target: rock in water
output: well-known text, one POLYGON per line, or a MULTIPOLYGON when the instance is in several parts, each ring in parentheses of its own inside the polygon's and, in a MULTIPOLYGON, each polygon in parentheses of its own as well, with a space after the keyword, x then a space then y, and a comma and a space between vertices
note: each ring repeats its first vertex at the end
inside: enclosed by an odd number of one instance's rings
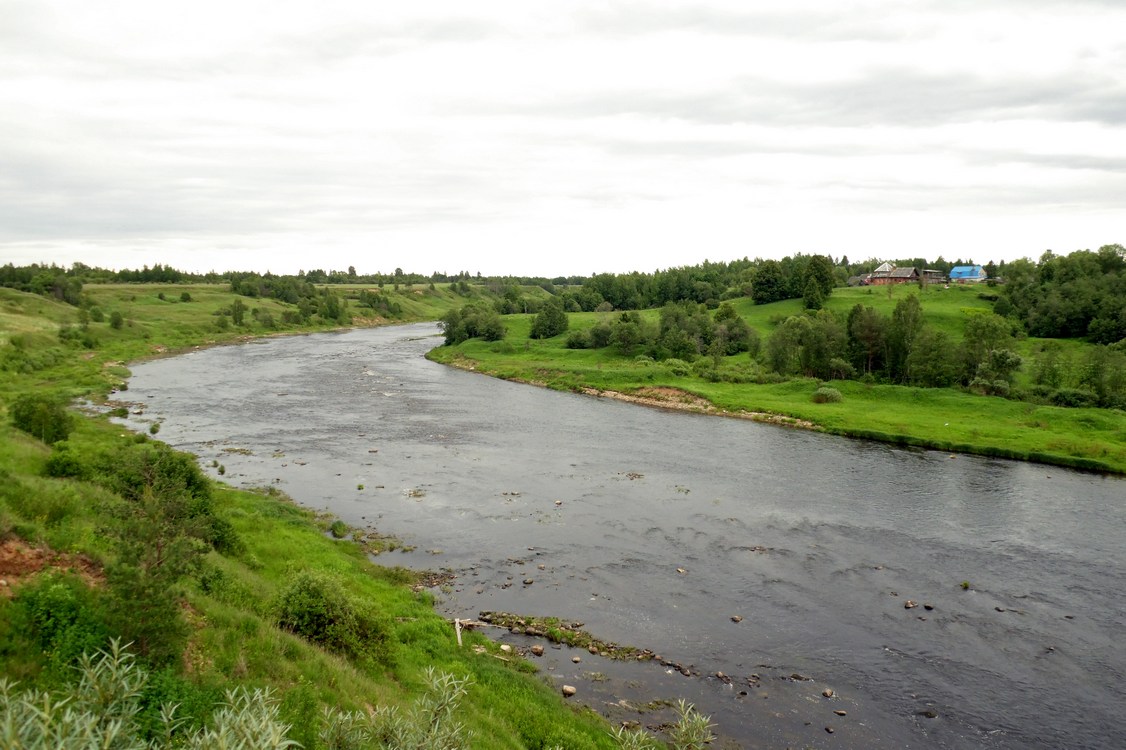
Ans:
POLYGON ((570 697, 576 694, 577 690, 574 686, 568 685, 562 685, 562 695, 565 697, 570 697))

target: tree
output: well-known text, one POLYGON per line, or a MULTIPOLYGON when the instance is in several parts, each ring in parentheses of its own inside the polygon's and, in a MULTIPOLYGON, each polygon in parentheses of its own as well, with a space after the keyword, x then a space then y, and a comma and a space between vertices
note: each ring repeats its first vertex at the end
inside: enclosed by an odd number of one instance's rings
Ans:
POLYGON ((1067 374, 1070 369, 1070 360, 1067 356, 1061 343, 1054 340, 1048 340, 1043 343, 1033 357, 1033 362, 1031 375, 1033 384, 1054 388, 1058 388, 1064 385, 1067 374))
POLYGON ((908 355, 907 368, 910 384, 923 387, 948 387, 955 384, 958 380, 961 368, 955 355, 957 350, 949 335, 940 330, 924 327, 918 334, 908 355))
POLYGON ((646 340, 640 316, 635 310, 630 312, 622 313, 617 321, 611 325, 610 343, 616 346, 622 354, 628 356, 633 354, 646 340))
POLYGON ((756 304, 767 304, 786 298, 785 279, 781 264, 774 260, 766 260, 761 263, 755 272, 752 283, 752 298, 756 304))
POLYGON ((803 295, 803 301, 804 307, 808 310, 820 310, 824 304, 824 295, 818 283, 813 279, 809 279, 806 283, 803 295))
POLYGON ((803 275, 804 287, 808 287, 810 282, 814 283, 820 291, 822 300, 829 298, 835 285, 835 280, 832 261, 829 257, 821 255, 813 255, 807 261, 803 275))
POLYGON ((848 347, 853 367, 866 373, 872 373, 881 369, 883 365, 887 334, 887 320, 872 307, 858 304, 850 310, 846 325, 849 342, 848 347))
POLYGON ((716 326, 715 338, 724 340, 724 354, 729 355, 750 351, 754 348, 753 354, 757 354, 757 334, 737 312, 730 303, 722 303, 716 313, 714 318, 716 326))
POLYGON ((978 369, 993 350, 1012 349, 1014 345, 1011 326, 1006 319, 993 313, 971 314, 966 320, 962 349, 964 367, 963 378, 967 383, 978 376, 978 369))
POLYGON ((439 321, 439 328, 444 332, 446 345, 454 345, 472 338, 478 337, 488 341, 496 341, 504 338, 506 330, 498 312, 482 301, 449 310, 439 321))
POLYGON ((839 358, 845 351, 847 339, 846 333, 837 318, 831 311, 821 310, 812 319, 810 324, 804 328, 800 341, 801 345, 799 359, 803 373, 808 376, 828 379, 832 377, 832 361, 839 358))
POLYGON ((231 317, 232 321, 235 326, 242 326, 243 324, 247 307, 240 298, 236 298, 231 306, 231 317))
POLYGON ((555 298, 550 298, 539 313, 534 317, 531 328, 530 337, 537 339, 549 338, 561 334, 567 330, 569 323, 568 317, 560 301, 555 298))
POLYGON ((887 364, 889 375, 893 382, 902 383, 908 381, 908 358, 915 339, 924 324, 922 309, 917 295, 910 295, 898 302, 893 312, 887 336, 887 364))
POLYGON ((801 346, 806 331, 810 326, 810 319, 805 316, 791 316, 775 329, 767 341, 766 346, 766 357, 768 365, 776 372, 782 375, 791 375, 797 373, 801 367, 801 346))
POLYGON ((642 333, 638 324, 631 321, 620 321, 612 326, 611 342, 618 347, 622 354, 628 356, 634 353, 643 341, 642 333))

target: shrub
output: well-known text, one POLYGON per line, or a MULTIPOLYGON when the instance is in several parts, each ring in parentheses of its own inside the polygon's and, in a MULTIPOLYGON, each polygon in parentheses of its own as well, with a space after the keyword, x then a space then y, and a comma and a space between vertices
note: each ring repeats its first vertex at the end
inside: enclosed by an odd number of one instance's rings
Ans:
MULTIPOLYGON (((207 727, 187 733, 173 703, 165 702, 158 708, 150 703, 156 699, 185 695, 183 688, 170 692, 167 678, 150 686, 150 675, 136 663, 132 655, 115 642, 95 657, 83 653, 78 666, 79 681, 56 694, 36 690, 18 691, 16 685, 0 677, 0 747, 33 750, 64 748, 115 748, 139 750, 146 748, 181 747, 192 749, 215 748, 254 748, 264 750, 283 750, 297 745, 286 737, 290 727, 280 720, 277 701, 268 689, 251 691, 241 688, 227 692, 225 702, 217 707, 207 727), (147 702, 153 717, 143 716, 147 702)), ((202 693, 191 691, 191 704, 199 704, 202 693)))
POLYGON ((15 427, 49 444, 67 439, 73 427, 72 419, 61 399, 43 394, 29 394, 16 399, 11 406, 10 411, 12 423, 15 427))
POLYGON ((1078 389, 1066 388, 1061 388, 1053 393, 1050 398, 1052 404, 1057 406, 1074 408, 1091 407, 1097 406, 1098 400, 1096 394, 1090 391, 1078 389))
POLYGON ((566 331, 569 324, 569 319, 561 304, 558 300, 552 299, 547 302, 539 313, 534 317, 530 332, 530 337, 540 339, 554 337, 566 331))
POLYGON ((679 377, 684 377, 692 374, 692 368, 688 363, 681 359, 669 358, 663 363, 672 375, 679 377))
POLYGON ((856 371, 852 364, 842 358, 835 357, 830 359, 829 364, 829 370, 833 378, 838 379, 851 379, 855 377, 856 371))
POLYGON ((48 665, 60 675, 77 662, 84 652, 93 652, 109 643, 108 632, 98 612, 93 594, 82 581, 74 577, 51 574, 46 574, 20 587, 14 599, 14 622, 19 630, 31 637, 47 657, 48 665))
POLYGON ((279 626, 327 649, 356 659, 386 662, 390 657, 392 645, 390 627, 370 603, 352 597, 343 591, 340 581, 326 574, 312 571, 300 571, 279 597, 277 604, 277 622, 279 626))
POLYGON ((110 326, 115 330, 120 330, 124 324, 124 317, 120 311, 113 311, 110 315, 110 326))
POLYGON ((591 341, 588 331, 576 330, 570 332, 567 337, 565 344, 567 349, 586 349, 591 347, 591 341))
POLYGON ((613 331, 609 323, 602 321, 591 328, 589 332, 590 342, 590 348, 596 349, 600 348, 604 348, 610 345, 613 331))
POLYGON ((325 708, 324 721, 319 733, 320 746, 348 750, 379 747, 388 750, 421 750, 469 747, 470 733, 454 715, 470 684, 469 677, 459 678, 427 667, 425 675, 429 691, 404 712, 395 707, 379 706, 372 713, 360 712, 348 712, 325 708))
POLYGON ((77 453, 69 449, 69 445, 65 440, 54 443, 53 449, 44 466, 44 475, 59 478, 84 478, 87 474, 87 468, 85 464, 77 453))
POLYGON ((837 403, 842 401, 843 397, 839 390, 826 386, 822 386, 816 390, 812 397, 813 403, 837 403))

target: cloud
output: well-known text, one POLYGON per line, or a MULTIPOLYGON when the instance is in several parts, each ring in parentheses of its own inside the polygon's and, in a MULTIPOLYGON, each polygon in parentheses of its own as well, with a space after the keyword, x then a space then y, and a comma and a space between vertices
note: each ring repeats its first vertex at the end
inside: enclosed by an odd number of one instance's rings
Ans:
POLYGON ((919 215, 954 217, 995 212, 986 224, 1003 228, 1048 207, 1079 233, 1096 226, 1091 213, 1113 213, 1126 157, 1126 9, 1115 3, 856 0, 847 4, 802 0, 766 10, 737 0, 534 4, 516 0, 380 5, 324 0, 314 6, 253 0, 169 5, 121 0, 95 4, 0 2, 0 97, 0 238, 5 251, 103 247, 112 253, 137 244, 180 254, 216 248, 338 248, 342 257, 358 248, 395 247, 428 265, 460 267, 458 251, 526 259, 530 248, 551 247, 564 259, 583 247, 588 260, 641 251, 678 265, 686 248, 714 258, 747 252, 742 236, 751 228, 760 245, 793 250, 864 234, 865 249, 919 215))

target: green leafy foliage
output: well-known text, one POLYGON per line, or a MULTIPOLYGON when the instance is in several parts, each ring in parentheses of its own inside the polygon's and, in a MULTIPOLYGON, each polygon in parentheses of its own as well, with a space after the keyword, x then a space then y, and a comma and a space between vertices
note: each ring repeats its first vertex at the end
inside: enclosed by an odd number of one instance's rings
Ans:
POLYGON ((552 298, 546 302, 540 312, 534 317, 529 337, 536 339, 549 338, 562 334, 567 330, 569 321, 566 313, 563 308, 562 304, 559 300, 552 298))
POLYGON ((812 397, 813 403, 840 403, 844 398, 838 389, 827 386, 822 386, 816 390, 812 397))
POLYGON ((471 338, 481 338, 487 341, 498 341, 504 338, 506 330, 497 311, 484 303, 471 303, 460 308, 450 309, 438 323, 445 336, 445 344, 450 345, 460 343, 471 338))
POLYGON ((276 605, 277 625, 329 650, 355 659, 386 663, 391 659, 393 645, 390 626, 371 604, 348 594, 343 588, 340 580, 328 574, 310 570, 304 570, 296 573, 288 587, 280 594, 276 605))
POLYGON ((19 588, 13 600, 13 620, 20 633, 31 638, 47 657, 47 669, 54 675, 65 675, 83 653, 93 653, 107 645, 109 640, 109 632, 102 612, 92 592, 81 580, 71 576, 48 573, 19 588))
POLYGON ((62 398, 48 394, 38 393, 30 393, 17 397, 9 408, 12 424, 17 428, 49 444, 66 439, 73 428, 73 421, 62 398))
POLYGON ((117 750, 148 750, 178 747, 200 750, 207 748, 227 748, 231 750, 283 750, 297 745, 285 736, 289 727, 280 721, 276 700, 269 690, 233 690, 228 692, 226 700, 214 713, 207 727, 188 732, 176 715, 176 706, 167 704, 161 707, 159 724, 150 732, 145 731, 143 717, 144 701, 150 675, 136 661, 133 655, 114 640, 106 650, 82 654, 78 666, 79 681, 55 693, 34 689, 23 691, 5 678, 0 678, 0 747, 28 750, 57 750, 61 748, 113 748, 117 750))
MULTIPOLYGON (((716 739, 712 731, 713 726, 709 717, 699 714, 692 705, 681 699, 677 705, 677 720, 669 729, 669 750, 703 750, 716 739)), ((618 727, 611 733, 621 750, 659 750, 662 746, 655 738, 643 731, 618 727)))

